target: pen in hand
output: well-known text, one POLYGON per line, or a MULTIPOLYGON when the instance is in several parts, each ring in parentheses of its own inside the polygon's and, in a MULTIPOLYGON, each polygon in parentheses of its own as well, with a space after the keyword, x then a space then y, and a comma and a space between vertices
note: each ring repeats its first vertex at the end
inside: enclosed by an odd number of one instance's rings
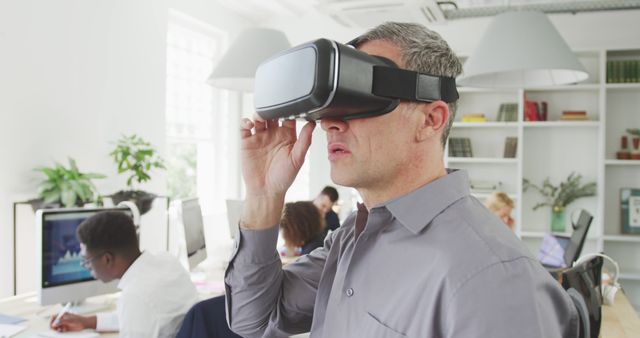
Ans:
POLYGON ((60 324, 59 323, 62 317, 65 313, 69 311, 71 304, 71 302, 68 302, 61 310, 57 315, 55 319, 52 324, 53 328, 54 327, 60 324))

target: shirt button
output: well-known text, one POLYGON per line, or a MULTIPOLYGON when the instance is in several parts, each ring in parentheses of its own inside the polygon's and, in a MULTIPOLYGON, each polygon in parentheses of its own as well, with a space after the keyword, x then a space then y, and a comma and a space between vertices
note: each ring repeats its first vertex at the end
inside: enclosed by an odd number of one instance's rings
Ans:
POLYGON ((351 288, 348 288, 346 291, 346 295, 349 297, 353 296, 354 292, 355 291, 351 288))

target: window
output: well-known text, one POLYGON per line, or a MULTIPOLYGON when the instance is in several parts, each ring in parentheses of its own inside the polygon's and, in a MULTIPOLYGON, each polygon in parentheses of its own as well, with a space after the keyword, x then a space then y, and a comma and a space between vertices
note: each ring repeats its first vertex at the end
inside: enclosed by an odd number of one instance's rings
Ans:
POLYGON ((179 12, 170 9, 167 37, 167 70, 166 113, 168 195, 173 199, 199 197, 204 215, 225 214, 225 199, 237 189, 237 179, 229 179, 237 176, 229 174, 238 170, 238 161, 228 160, 235 158, 231 153, 237 143, 232 132, 232 125, 237 126, 237 112, 234 116, 229 102, 234 96, 227 91, 216 89, 206 83, 206 79, 221 56, 226 42, 226 34, 179 12))

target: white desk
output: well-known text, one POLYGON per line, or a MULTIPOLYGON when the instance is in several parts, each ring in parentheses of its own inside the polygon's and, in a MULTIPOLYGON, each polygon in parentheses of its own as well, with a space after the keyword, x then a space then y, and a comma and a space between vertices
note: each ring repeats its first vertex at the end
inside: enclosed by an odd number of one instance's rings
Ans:
MULTIPOLYGON (((0 300, 0 313, 24 318, 28 321, 17 324, 27 326, 27 329, 14 337, 35 337, 38 333, 49 330, 49 323, 51 316, 56 315, 61 309, 61 305, 41 306, 38 304, 36 292, 30 292, 24 294, 3 299, 0 300)), ((223 280, 224 272, 222 269, 213 267, 205 267, 211 269, 206 269, 192 274, 192 279, 198 290, 200 299, 203 300, 224 294, 224 287, 223 280)), ((115 311, 117 300, 119 293, 93 297, 87 299, 87 303, 94 303, 107 304, 99 312, 115 311)), ((101 333, 100 337, 118 337, 118 332, 111 333, 101 333)), ((89 313, 82 315, 92 315, 89 313)))
POLYGON ((603 321, 600 333, 600 337, 605 338, 632 338, 640 336, 640 319, 624 293, 620 290, 616 295, 613 306, 608 306, 604 305, 602 308, 603 316, 603 321))
MULTIPOLYGON (((26 325, 27 329, 14 337, 34 337, 39 333, 49 330, 49 323, 51 316, 56 314, 61 309, 61 305, 40 306, 37 301, 37 297, 35 292, 25 293, 26 294, 11 297, 0 300, 0 313, 24 318, 28 320, 17 325, 26 325)), ((89 298, 87 301, 92 303, 95 302, 108 304, 102 311, 111 311, 115 310, 117 297, 119 293, 115 294, 89 298)), ((117 331, 113 333, 102 333, 101 336, 106 337, 118 337, 117 331)))

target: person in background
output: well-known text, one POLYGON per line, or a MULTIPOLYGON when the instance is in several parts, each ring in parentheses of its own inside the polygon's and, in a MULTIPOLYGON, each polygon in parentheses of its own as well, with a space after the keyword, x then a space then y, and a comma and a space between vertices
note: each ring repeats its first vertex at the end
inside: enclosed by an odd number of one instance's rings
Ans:
POLYGON ((304 255, 323 245, 325 224, 322 215, 314 203, 307 201, 299 201, 285 204, 280 225, 287 253, 286 256, 297 255, 304 255))
POLYGON ((514 202, 506 193, 502 192, 493 192, 486 200, 484 204, 487 208, 507 225, 511 230, 515 230, 513 217, 512 219, 511 214, 514 207, 514 202))
POLYGON ((77 331, 85 329, 94 329, 98 331, 119 331, 119 337, 129 338, 146 337, 175 337, 185 314, 197 300, 197 292, 187 272, 176 258, 168 254, 156 255, 140 251, 135 226, 131 218, 122 212, 112 211, 103 211, 89 218, 79 225, 77 232, 83 258, 82 265, 91 271, 93 277, 106 283, 119 278, 118 288, 123 291, 119 298, 116 311, 111 313, 102 313, 92 316, 81 316, 68 313, 64 314, 56 325, 51 318, 50 328, 60 332, 77 331))
POLYGON ((334 212, 332 208, 338 200, 339 196, 338 191, 334 187, 330 186, 325 186, 315 199, 313 200, 313 204, 319 209, 325 220, 326 229, 325 232, 325 236, 329 230, 334 231, 340 226, 340 221, 338 215, 334 212))
MULTIPOLYGON (((311 331, 310 338, 349 337, 483 337, 502 338, 577 337, 579 318, 571 298, 518 239, 470 193, 468 174, 463 170, 447 170, 444 161, 444 151, 449 131, 455 117, 456 101, 428 100, 422 101, 401 100, 393 110, 381 115, 349 119, 323 118, 319 123, 326 134, 332 181, 336 184, 356 188, 364 202, 325 241, 324 246, 284 266, 277 259, 276 248, 280 220, 286 194, 303 164, 312 139, 315 122, 309 122, 297 133, 295 120, 242 119, 240 127, 242 168, 246 191, 236 248, 225 276, 228 318, 231 329, 243 337, 277 337, 311 331)), ((462 71, 461 62, 441 36, 419 24, 387 22, 354 39, 350 44, 361 52, 384 58, 401 68, 441 77, 456 78, 462 71)), ((414 86, 415 82, 397 79, 389 86, 414 86)))

